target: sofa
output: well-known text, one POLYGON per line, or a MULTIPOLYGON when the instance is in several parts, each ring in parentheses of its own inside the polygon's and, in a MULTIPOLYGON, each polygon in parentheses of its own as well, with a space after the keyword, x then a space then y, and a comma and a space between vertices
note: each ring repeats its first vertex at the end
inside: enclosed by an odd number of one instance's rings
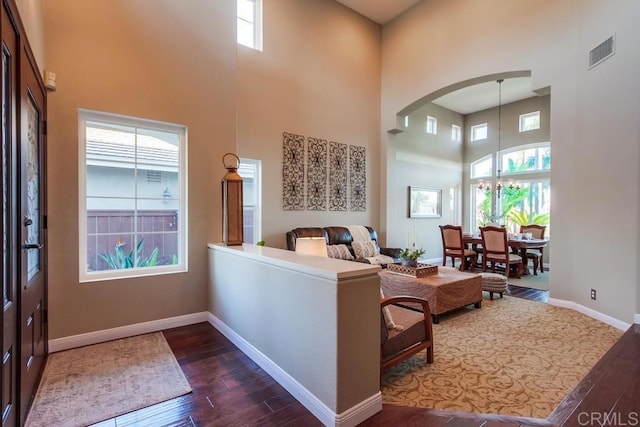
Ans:
MULTIPOLYGON (((331 226, 327 227, 308 227, 296 228, 286 233, 287 250, 295 251, 297 238, 306 237, 324 237, 330 257, 348 259, 359 262, 372 263, 372 260, 357 256, 353 246, 353 238, 349 228, 341 226, 331 226), (342 256, 332 249, 338 249, 342 245, 346 246, 351 258, 342 256)), ((372 227, 366 226, 371 239, 379 250, 380 254, 392 258, 394 263, 400 261, 399 254, 402 248, 385 248, 379 247, 377 233, 372 227)), ((381 263, 382 267, 386 267, 386 263, 381 263)))

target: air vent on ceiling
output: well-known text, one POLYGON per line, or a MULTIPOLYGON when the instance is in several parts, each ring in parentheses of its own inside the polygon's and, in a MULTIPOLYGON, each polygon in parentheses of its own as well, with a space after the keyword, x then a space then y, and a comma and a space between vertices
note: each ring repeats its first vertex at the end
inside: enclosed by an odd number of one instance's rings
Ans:
POLYGON ((158 183, 162 182, 162 172, 160 171, 151 170, 147 170, 147 182, 154 182, 158 183))
POLYGON ((589 56, 589 69, 594 67, 608 58, 612 56, 615 52, 615 40, 613 35, 596 47, 590 51, 589 56))

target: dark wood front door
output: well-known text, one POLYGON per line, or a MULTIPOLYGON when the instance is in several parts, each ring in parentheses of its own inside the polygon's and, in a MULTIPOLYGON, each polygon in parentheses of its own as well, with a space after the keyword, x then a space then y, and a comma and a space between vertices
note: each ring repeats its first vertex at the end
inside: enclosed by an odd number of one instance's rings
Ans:
POLYGON ((19 298, 18 293, 19 281, 18 264, 20 251, 18 247, 19 238, 17 230, 18 200, 19 194, 17 174, 18 167, 17 154, 18 150, 16 120, 17 92, 17 76, 19 52, 17 34, 5 8, 3 6, 1 26, 2 30, 2 44, 1 48, 2 66, 1 76, 2 88, 1 96, 2 114, 1 118, 2 124, 2 197, 3 201, 2 222, 2 270, 3 306, 2 331, 2 368, 0 375, 2 390, 2 426, 13 426, 17 424, 18 416, 17 394, 18 388, 18 374, 17 361, 20 356, 20 348, 18 344, 18 330, 17 323, 19 298))
POLYGON ((23 424, 37 387, 47 350, 46 307, 46 255, 45 138, 46 95, 34 60, 20 26, 15 2, 2 1, 0 26, 2 42, 0 47, 1 65, 1 113, 2 133, 1 150, 2 172, 2 259, 1 268, 3 301, 2 332, 2 369, 0 373, 1 418, 3 427, 23 424))
POLYGON ((21 227, 20 294, 20 326, 19 330, 21 342, 20 373, 20 402, 21 420, 23 420, 35 392, 47 350, 45 309, 46 265, 46 239, 45 158, 45 93, 38 76, 37 68, 23 47, 21 53, 20 100, 19 104, 20 156, 20 214, 19 219, 21 227))

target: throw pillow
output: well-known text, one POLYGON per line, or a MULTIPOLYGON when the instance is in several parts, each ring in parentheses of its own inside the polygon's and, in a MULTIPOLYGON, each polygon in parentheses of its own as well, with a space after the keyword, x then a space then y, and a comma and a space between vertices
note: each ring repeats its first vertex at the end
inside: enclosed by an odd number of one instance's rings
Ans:
POLYGON ((340 244, 336 245, 328 245, 327 248, 328 257, 333 258, 347 260, 352 260, 354 259, 348 247, 344 244, 340 244))
MULTIPOLYGON (((386 326, 387 330, 396 330, 400 331, 404 329, 402 325, 397 325, 393 320, 390 310, 388 306, 385 306, 382 311, 383 311, 383 316, 386 326)), ((380 292, 381 300, 385 298, 382 288, 380 288, 380 292)))
POLYGON ((352 247, 353 247, 356 258, 365 258, 372 257, 378 254, 379 250, 375 241, 370 241, 366 242, 352 242, 352 247))

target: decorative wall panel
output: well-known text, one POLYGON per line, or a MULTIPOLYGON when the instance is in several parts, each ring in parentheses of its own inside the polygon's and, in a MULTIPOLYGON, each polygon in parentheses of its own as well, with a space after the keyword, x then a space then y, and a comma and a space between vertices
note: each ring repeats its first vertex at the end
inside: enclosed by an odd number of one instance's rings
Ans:
POLYGON ((309 137, 307 141, 307 210, 322 211, 327 210, 327 141, 321 139, 309 137))
POLYGON ((366 147, 350 145, 349 148, 349 173, 350 195, 350 211, 366 211, 366 147))
POLYGON ((330 190, 329 203, 329 211, 347 211, 347 145, 335 142, 330 142, 329 151, 330 164, 329 177, 329 186, 330 190))
POLYGON ((292 134, 285 132, 283 134, 283 210, 304 210, 304 141, 305 137, 301 135, 292 134))

